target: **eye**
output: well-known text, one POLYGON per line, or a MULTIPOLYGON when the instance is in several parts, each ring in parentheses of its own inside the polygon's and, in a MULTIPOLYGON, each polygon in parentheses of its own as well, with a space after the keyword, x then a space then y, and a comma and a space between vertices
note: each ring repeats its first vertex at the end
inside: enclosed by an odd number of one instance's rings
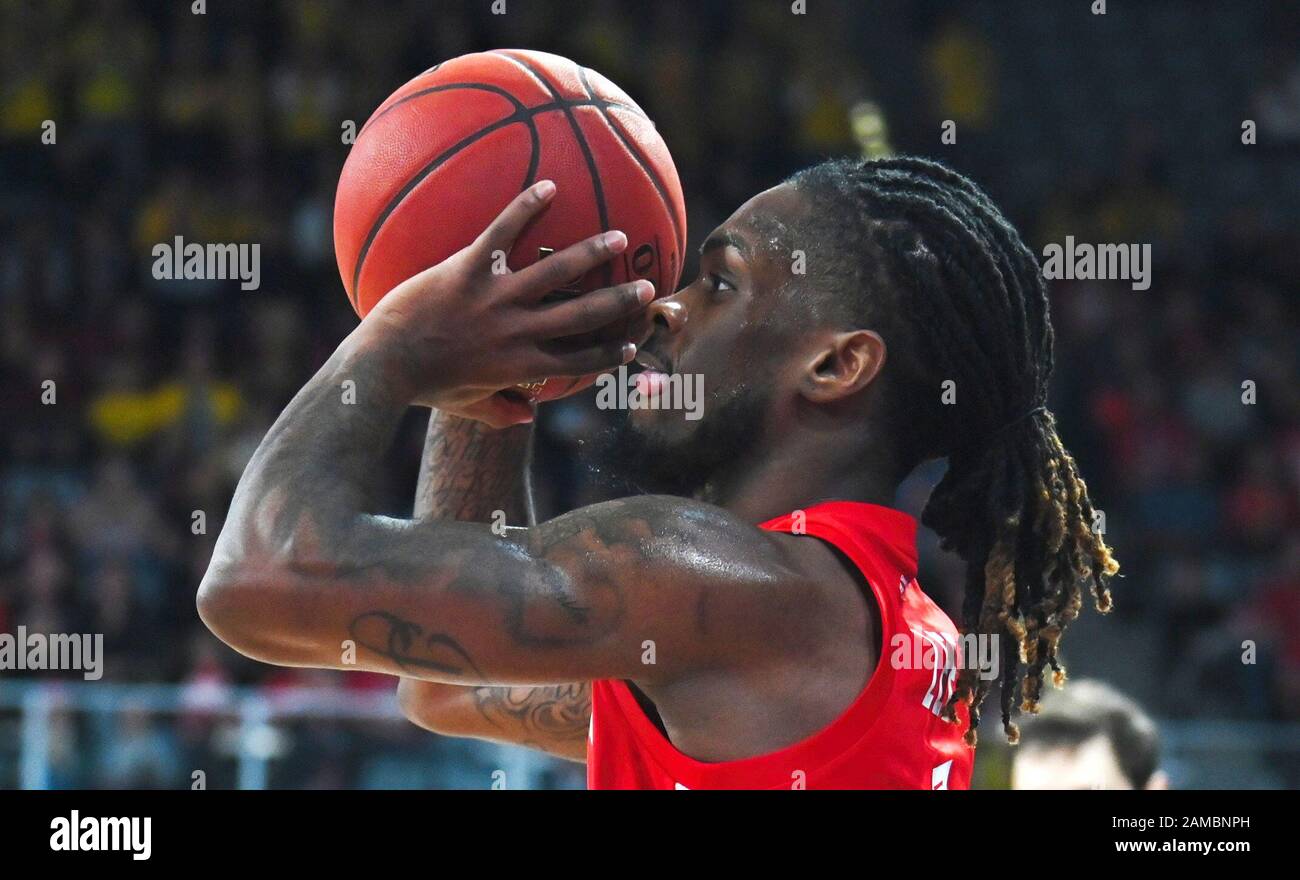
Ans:
POLYGON ((710 285, 715 292, 730 291, 734 291, 736 288, 731 282, 719 275, 714 273, 709 273, 708 278, 710 285))

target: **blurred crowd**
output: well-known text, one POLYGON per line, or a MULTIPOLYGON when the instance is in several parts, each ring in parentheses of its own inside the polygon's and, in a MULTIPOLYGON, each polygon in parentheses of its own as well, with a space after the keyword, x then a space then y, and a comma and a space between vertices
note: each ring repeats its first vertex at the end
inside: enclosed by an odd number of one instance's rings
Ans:
MULTIPOLYGON (((387 677, 279 670, 247 662, 211 638, 192 605, 236 478, 271 420, 355 321, 334 268, 331 229, 332 191, 348 148, 340 136, 402 82, 439 60, 477 49, 512 45, 558 51, 608 75, 648 110, 675 155, 688 201, 692 243, 752 194, 824 155, 896 149, 945 159, 986 186, 1037 249, 1070 233, 1080 241, 1151 242, 1156 257, 1151 290, 1135 291, 1125 282, 1057 282, 1052 286, 1059 355, 1052 407, 1106 518, 1107 534, 1124 566, 1108 648, 1066 645, 1067 661, 1115 674, 1157 716, 1300 720, 1300 165, 1300 20, 1285 3, 1213 4, 1232 21, 1233 52, 1260 65, 1192 107, 1165 101, 1166 89, 1186 89, 1178 46, 1143 33, 1144 75, 1162 83, 1141 107, 1084 80, 1072 92, 1043 89, 1020 45, 1027 21, 1048 4, 824 1, 797 18, 784 3, 509 2, 506 15, 491 15, 489 4, 302 0, 231 4, 148 3, 0 0, 0 631, 104 633, 106 681, 186 683, 196 688, 304 683, 359 689, 391 687, 387 677), (196 242, 260 242, 262 287, 250 292, 228 281, 154 281, 150 248, 179 235, 196 242), (1221 127, 1217 142, 1190 149, 1173 124, 1221 127), (1061 105, 1090 109, 1079 141, 1061 105), (1241 144, 1241 119, 1258 120, 1258 145, 1241 144), (957 144, 940 143, 941 121, 956 120, 957 144), (997 22, 1020 15, 1020 32, 997 22)), ((215 728, 208 721, 162 728, 140 713, 123 713, 108 753, 89 771, 69 753, 63 784, 171 784, 215 728)), ((353 785, 357 738, 338 731, 305 730, 315 755, 286 784, 353 785)), ((424 427, 413 414, 376 491, 375 507, 400 514, 410 503, 424 427)), ((567 461, 586 421, 574 401, 545 420, 547 461, 567 461)), ((927 544, 923 582, 955 611, 955 566, 927 544)), ((557 505, 587 496, 590 474, 557 466, 546 471, 557 505)), ((909 483, 901 503, 915 512, 936 476, 932 468, 909 483)), ((386 734, 430 749, 416 731, 386 734)))

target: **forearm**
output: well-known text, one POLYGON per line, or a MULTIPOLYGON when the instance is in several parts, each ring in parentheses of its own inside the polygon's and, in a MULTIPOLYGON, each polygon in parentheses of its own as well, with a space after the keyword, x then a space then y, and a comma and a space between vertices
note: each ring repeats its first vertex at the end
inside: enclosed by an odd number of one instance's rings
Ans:
POLYGON ((497 511, 503 512, 507 525, 524 524, 524 496, 525 462, 532 425, 524 425, 497 430, 479 422, 434 410, 430 417, 414 504, 414 516, 417 520, 452 519, 490 523, 497 511))
MULTIPOLYGON (((590 686, 589 682, 529 687, 455 685, 403 677, 398 684, 398 701, 409 721, 433 733, 529 747, 558 757, 581 762, 586 761, 586 738, 590 716, 590 686)), ((524 485, 531 425, 495 430, 484 424, 434 410, 430 418, 413 510, 417 519, 457 519, 486 522, 502 512, 511 525, 524 521, 524 485)))
POLYGON ((582 762, 586 760, 587 735, 590 721, 590 684, 586 682, 536 687, 461 686, 403 678, 398 689, 399 704, 408 719, 422 728, 441 735, 479 739, 504 744, 519 745, 571 760, 582 762))
MULTIPOLYGON (((364 322, 295 397, 260 444, 242 477, 199 593, 199 614, 218 637, 246 655, 279 665, 364 669, 465 684, 481 684, 507 661, 500 683, 511 680, 512 657, 523 645, 566 638, 569 629, 582 629, 588 615, 574 595, 573 574, 523 548, 517 536, 500 536, 484 525, 452 520, 399 520, 363 512, 365 481, 392 437, 409 400, 389 365, 410 353, 381 351, 364 332, 364 322), (547 606, 544 614, 524 612, 539 600, 547 606)), ((428 486, 467 475, 464 469, 430 467, 440 477, 428 486)), ((434 503, 470 502, 463 490, 434 503)), ((492 483, 508 483, 499 473, 492 483)))
MULTIPOLYGON (((291 401, 262 440, 239 481, 199 593, 200 613, 216 599, 222 585, 253 572, 321 573, 345 558, 366 520, 378 519, 363 513, 366 481, 390 442, 409 401, 366 334, 364 323, 353 332, 291 401)), ((227 616, 223 623, 228 626, 242 623, 227 616)))

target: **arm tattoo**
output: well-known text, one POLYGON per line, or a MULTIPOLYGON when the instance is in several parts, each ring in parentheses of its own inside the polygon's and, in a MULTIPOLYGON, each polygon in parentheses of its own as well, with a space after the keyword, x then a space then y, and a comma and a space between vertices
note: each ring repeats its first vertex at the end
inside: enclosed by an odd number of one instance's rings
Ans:
POLYGON ((589 682, 540 687, 478 687, 473 689, 474 703, 481 716, 495 727, 513 735, 511 740, 523 745, 542 746, 548 741, 580 741, 586 738, 590 716, 591 703, 589 682), (523 739, 516 738, 522 733, 523 739))
POLYGON ((705 608, 714 579, 741 576, 757 584, 772 577, 756 559, 752 570, 701 548, 724 545, 716 538, 695 538, 711 528, 704 514, 684 523, 672 505, 645 498, 602 503, 600 513, 579 510, 536 527, 536 548, 484 534, 481 526, 451 522, 422 530, 417 540, 399 533, 373 533, 350 556, 361 563, 354 575, 359 583, 375 583, 377 591, 440 599, 449 609, 471 603, 486 629, 457 628, 454 615, 435 620, 412 612, 412 605, 378 601, 350 620, 351 638, 419 678, 424 670, 468 683, 492 681, 500 654, 478 656, 478 651, 494 641, 497 651, 545 652, 593 648, 606 644, 625 622, 633 600, 628 572, 651 572, 656 565, 684 560, 708 573, 692 590, 684 619, 700 638, 708 639, 710 629, 705 608))
POLYGON ((523 497, 524 464, 531 425, 525 425, 499 430, 435 410, 431 414, 416 494, 414 515, 417 520, 446 519, 487 522, 496 510, 503 510, 509 523, 520 524, 524 518, 523 497))
POLYGON ((462 646, 451 636, 438 633, 427 633, 420 625, 385 611, 369 611, 354 618, 349 627, 350 635, 357 645, 394 661, 403 669, 420 669, 462 676, 472 673, 480 680, 484 677, 462 646))

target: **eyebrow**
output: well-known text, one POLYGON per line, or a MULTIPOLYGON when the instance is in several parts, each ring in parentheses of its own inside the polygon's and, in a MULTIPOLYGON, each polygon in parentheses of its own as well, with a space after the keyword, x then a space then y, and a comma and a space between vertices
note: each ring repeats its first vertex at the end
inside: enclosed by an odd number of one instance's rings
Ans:
POLYGON ((715 250, 730 246, 736 248, 744 261, 748 262, 752 255, 752 248, 748 240, 731 231, 720 231, 713 233, 701 246, 699 252, 701 257, 715 250))

